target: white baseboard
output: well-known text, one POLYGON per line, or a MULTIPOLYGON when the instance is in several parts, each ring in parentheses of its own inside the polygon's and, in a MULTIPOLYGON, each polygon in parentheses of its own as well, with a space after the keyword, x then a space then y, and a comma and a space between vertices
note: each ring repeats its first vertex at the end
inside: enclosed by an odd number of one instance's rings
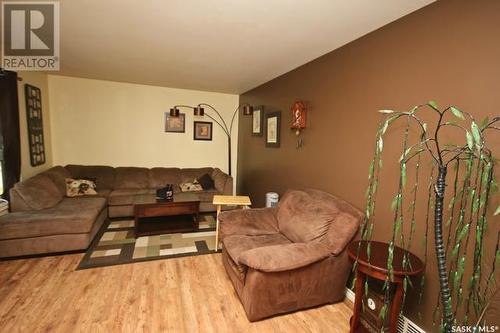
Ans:
MULTIPOLYGON (((413 322, 406 317, 404 316, 400 316, 398 323, 398 333, 426 333, 423 329, 418 326, 413 322)), ((346 287, 345 295, 347 299, 353 303, 354 303, 355 299, 355 294, 351 289, 347 288, 346 287)))

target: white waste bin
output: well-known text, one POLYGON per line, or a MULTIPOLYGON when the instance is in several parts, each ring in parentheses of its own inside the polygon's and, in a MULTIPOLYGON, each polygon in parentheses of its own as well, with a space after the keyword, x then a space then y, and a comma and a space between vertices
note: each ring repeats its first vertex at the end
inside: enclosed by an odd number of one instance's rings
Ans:
POLYGON ((266 194, 266 207, 277 207, 279 200, 279 194, 275 192, 269 192, 267 193, 266 194))

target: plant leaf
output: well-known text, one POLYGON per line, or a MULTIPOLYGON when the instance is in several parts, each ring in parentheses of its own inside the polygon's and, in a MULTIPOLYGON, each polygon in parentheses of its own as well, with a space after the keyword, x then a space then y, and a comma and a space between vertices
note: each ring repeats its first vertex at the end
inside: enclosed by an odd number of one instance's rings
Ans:
POLYGON ((429 105, 433 108, 437 110, 438 108, 438 106, 436 102, 432 100, 428 102, 428 106, 429 105))
POLYGON ((474 147, 474 141, 472 136, 470 132, 468 131, 466 131, 466 139, 468 148, 472 151, 474 147))
POLYGON ((394 198, 391 204, 391 210, 394 211, 397 207, 399 203, 400 198, 400 194, 397 194, 394 198))
POLYGON ((482 129, 486 128, 489 122, 489 117, 487 117, 482 121, 481 125, 481 129, 482 129))
POLYGON ((406 167, 406 163, 402 163, 401 166, 401 175, 402 185, 405 186, 407 181, 406 167))
POLYGON ((453 106, 451 106, 450 109, 453 114, 458 118, 464 120, 465 120, 465 118, 462 112, 463 111, 461 111, 457 108, 453 106))
POLYGON ((382 137, 380 137, 378 143, 379 152, 382 152, 383 148, 383 141, 382 137))
POLYGON ((390 114, 395 113, 395 111, 387 109, 381 109, 383 110, 379 110, 378 112, 384 114, 390 114))
POLYGON ((475 142, 479 147, 482 143, 480 132, 477 124, 473 121, 471 124, 471 128, 473 137, 475 142))

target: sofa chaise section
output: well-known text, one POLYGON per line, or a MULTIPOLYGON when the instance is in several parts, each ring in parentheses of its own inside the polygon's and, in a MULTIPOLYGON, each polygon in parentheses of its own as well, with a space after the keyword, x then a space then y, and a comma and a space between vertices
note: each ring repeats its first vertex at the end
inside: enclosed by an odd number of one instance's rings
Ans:
POLYGON ((64 198, 63 191, 64 182, 59 182, 68 176, 65 169, 60 167, 55 167, 45 172, 17 184, 10 190, 11 200, 11 213, 0 218, 0 257, 7 257, 71 251, 86 249, 99 229, 107 218, 107 200, 102 197, 88 197, 64 198))

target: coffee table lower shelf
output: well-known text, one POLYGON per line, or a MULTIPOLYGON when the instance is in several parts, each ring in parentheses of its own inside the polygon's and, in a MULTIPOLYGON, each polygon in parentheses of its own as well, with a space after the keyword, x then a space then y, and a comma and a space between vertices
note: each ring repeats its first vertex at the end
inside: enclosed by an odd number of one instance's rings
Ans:
POLYGON ((137 217, 136 220, 135 234, 136 238, 144 236, 178 232, 186 232, 198 230, 198 222, 196 217, 191 214, 186 215, 165 216, 145 217, 137 217))

